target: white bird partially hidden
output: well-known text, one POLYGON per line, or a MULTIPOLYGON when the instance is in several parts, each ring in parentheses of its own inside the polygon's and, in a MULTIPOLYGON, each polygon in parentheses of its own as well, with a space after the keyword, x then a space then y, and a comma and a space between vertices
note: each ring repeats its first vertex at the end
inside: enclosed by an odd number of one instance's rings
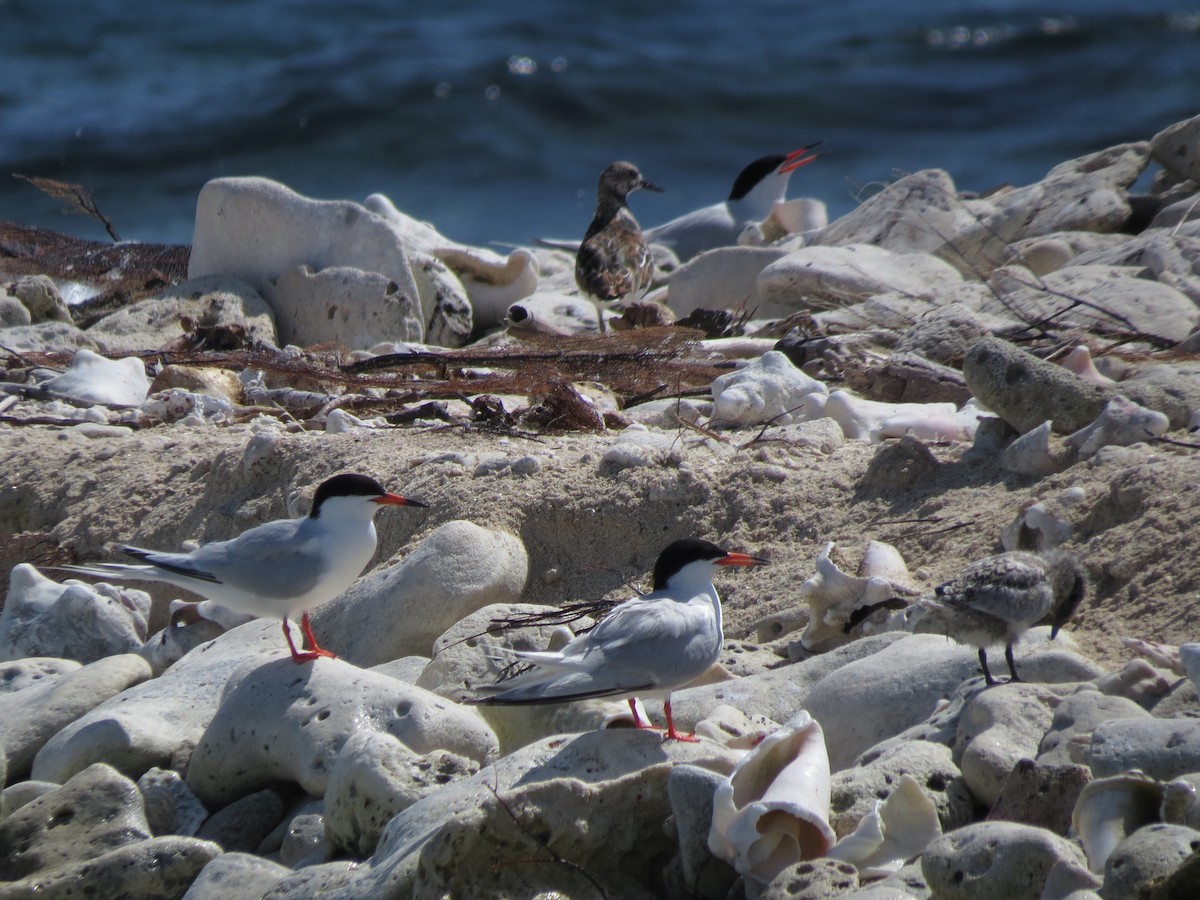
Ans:
POLYGON ((736 178, 728 198, 724 201, 694 210, 660 225, 642 230, 647 243, 662 245, 672 250, 682 264, 704 251, 737 244, 739 237, 747 227, 760 224, 770 215, 775 204, 783 201, 791 174, 797 169, 814 161, 823 154, 810 152, 821 142, 816 142, 783 155, 764 156, 747 165, 736 178))
POLYGON ((340 474, 324 481, 316 490, 309 514, 303 518, 275 520, 252 528, 229 540, 210 543, 186 553, 159 552, 132 546, 122 546, 121 551, 144 562, 140 565, 107 563, 60 567, 97 578, 164 582, 184 588, 218 604, 249 615, 283 618, 283 631, 294 661, 298 663, 335 655, 320 647, 310 627, 309 611, 337 597, 357 579, 375 552, 377 540, 373 517, 383 505, 427 506, 420 502, 386 491, 377 481, 364 475, 340 474), (288 627, 288 618, 300 614, 305 651, 297 650, 288 627))
POLYGON ((485 704, 541 704, 600 697, 627 698, 638 728, 650 728, 639 715, 634 697, 662 696, 667 724, 665 739, 691 741, 696 738, 675 731, 669 693, 704 674, 718 659, 723 643, 721 603, 711 579, 717 566, 748 566, 766 562, 758 557, 726 551, 707 541, 684 538, 669 545, 659 556, 654 568, 652 593, 621 603, 592 630, 573 639, 558 652, 513 651, 500 648, 508 661, 533 663, 534 669, 498 683, 477 688, 481 695, 469 702, 485 704))

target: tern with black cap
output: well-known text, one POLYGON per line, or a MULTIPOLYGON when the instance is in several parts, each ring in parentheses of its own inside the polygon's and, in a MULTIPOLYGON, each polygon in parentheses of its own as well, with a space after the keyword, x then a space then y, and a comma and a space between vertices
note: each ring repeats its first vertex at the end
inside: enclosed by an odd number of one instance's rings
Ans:
POLYGON ((662 245, 673 251, 682 264, 702 252, 720 247, 736 245, 741 234, 747 227, 760 224, 770 215, 775 203, 783 201, 791 174, 797 169, 818 159, 823 154, 812 152, 821 142, 815 142, 786 154, 760 157, 742 169, 733 184, 728 198, 724 201, 694 210, 660 225, 645 229, 642 234, 648 243, 662 245))
POLYGON ((229 540, 209 543, 186 553, 158 552, 132 546, 121 546, 122 552, 143 562, 138 564, 99 563, 61 568, 97 578, 164 582, 181 587, 221 605, 250 615, 283 618, 283 631, 294 661, 298 663, 335 655, 319 646, 309 623, 309 611, 340 595, 358 578, 375 552, 377 540, 373 516, 386 505, 427 506, 423 503, 387 491, 375 479, 359 474, 340 474, 324 481, 316 490, 309 514, 303 518, 274 520, 252 528, 229 540), (288 625, 288 618, 299 614, 306 646, 302 652, 295 647, 288 625))
POLYGON ((558 652, 505 651, 504 661, 531 663, 535 668, 499 683, 477 688, 480 695, 469 702, 485 704, 542 704, 600 697, 627 698, 638 728, 651 727, 640 719, 634 697, 662 696, 667 724, 665 739, 691 741, 696 738, 678 733, 673 722, 670 693, 701 676, 718 660, 723 642, 721 603, 712 579, 717 566, 750 566, 766 562, 761 558, 724 550, 705 540, 685 539, 671 543, 660 555, 654 567, 652 593, 623 602, 591 630, 576 637, 558 652))

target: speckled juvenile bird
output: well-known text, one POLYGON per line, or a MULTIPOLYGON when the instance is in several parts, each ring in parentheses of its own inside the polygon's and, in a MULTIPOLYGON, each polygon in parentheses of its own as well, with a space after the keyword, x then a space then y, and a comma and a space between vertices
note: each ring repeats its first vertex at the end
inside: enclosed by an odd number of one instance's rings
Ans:
POLYGON ((660 192, 661 188, 647 181, 633 163, 618 161, 604 169, 599 179, 596 210, 576 256, 575 280, 580 291, 596 306, 600 332, 606 331, 602 305, 610 305, 619 301, 640 299, 650 284, 654 269, 653 259, 639 226, 626 204, 628 195, 639 188, 660 192))
POLYGON ((996 683, 988 668, 986 648, 1002 641, 1006 643, 1005 656, 1013 681, 1020 681, 1013 657, 1013 645, 1027 629, 1048 615, 1052 616, 1051 640, 1070 618, 1085 597, 1086 581, 1078 558, 1071 551, 1056 549, 1040 553, 1013 551, 983 558, 971 564, 958 575, 935 589, 935 598, 923 599, 916 605, 944 612, 945 616, 935 617, 958 642, 978 645, 980 663, 987 685, 996 683))

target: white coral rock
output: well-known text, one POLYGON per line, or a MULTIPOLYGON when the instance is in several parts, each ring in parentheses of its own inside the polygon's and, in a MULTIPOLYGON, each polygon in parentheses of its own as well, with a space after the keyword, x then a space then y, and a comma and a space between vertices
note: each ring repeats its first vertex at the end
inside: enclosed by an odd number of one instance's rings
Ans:
POLYGON ((739 426, 748 426, 768 423, 786 424, 796 421, 806 421, 821 416, 820 400, 810 401, 814 394, 823 400, 828 391, 824 383, 810 377, 796 367, 784 353, 772 350, 765 353, 757 360, 736 371, 717 377, 712 384, 714 403, 714 422, 739 426))

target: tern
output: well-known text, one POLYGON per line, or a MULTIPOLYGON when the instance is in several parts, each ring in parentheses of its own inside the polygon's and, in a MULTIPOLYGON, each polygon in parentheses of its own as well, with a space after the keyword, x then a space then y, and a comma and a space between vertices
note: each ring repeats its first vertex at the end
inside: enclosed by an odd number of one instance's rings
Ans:
POLYGON ((983 558, 971 564, 958 575, 935 588, 935 597, 919 600, 916 606, 945 612, 947 630, 959 642, 977 645, 980 663, 987 685, 997 683, 989 671, 986 648, 1003 640, 1006 644, 1005 657, 1013 683, 1019 680, 1013 656, 1013 645, 1029 627, 1048 615, 1052 616, 1051 640, 1072 616, 1086 595, 1086 582, 1078 558, 1069 551, 1058 549, 1039 553, 1013 551, 983 558))
POLYGON ((810 152, 821 142, 815 142, 784 155, 764 156, 747 165, 735 179, 729 196, 725 201, 694 210, 660 225, 643 230, 646 242, 664 246, 673 251, 682 264, 704 251, 719 247, 735 245, 746 227, 762 223, 770 214, 774 205, 784 199, 792 172, 818 159, 822 154, 810 152))
POLYGON ((384 505, 427 506, 423 503, 386 491, 375 479, 359 474, 341 474, 325 480, 316 490, 309 514, 304 518, 275 520, 249 529, 231 540, 208 543, 188 553, 159 552, 132 546, 121 546, 122 552, 143 562, 139 564, 98 563, 61 568, 98 578, 165 582, 180 587, 228 608, 251 615, 283 618, 283 631, 294 661, 298 663, 335 655, 320 647, 311 629, 308 612, 341 594, 361 574, 376 550, 375 513, 384 505), (298 614, 306 648, 302 653, 295 647, 287 619, 298 614))
POLYGON ((724 550, 705 540, 685 539, 673 542, 660 554, 653 570, 653 592, 620 604, 594 628, 572 640, 558 652, 506 651, 506 661, 533 663, 534 669, 477 690, 482 695, 469 702, 487 704, 541 704, 599 697, 627 698, 638 728, 649 728, 638 713, 634 696, 663 696, 667 726, 665 740, 695 741, 694 736, 677 733, 672 716, 670 693, 705 673, 718 660, 723 642, 721 603, 711 579, 717 566, 749 566, 767 562, 761 558, 724 550))
POLYGON ((603 307, 621 301, 640 299, 650 285, 654 270, 654 261, 636 220, 626 205, 628 195, 640 188, 660 193, 662 189, 647 181, 634 164, 618 160, 602 171, 598 185, 596 210, 576 255, 575 278, 581 293, 596 306, 600 332, 606 331, 603 307))

